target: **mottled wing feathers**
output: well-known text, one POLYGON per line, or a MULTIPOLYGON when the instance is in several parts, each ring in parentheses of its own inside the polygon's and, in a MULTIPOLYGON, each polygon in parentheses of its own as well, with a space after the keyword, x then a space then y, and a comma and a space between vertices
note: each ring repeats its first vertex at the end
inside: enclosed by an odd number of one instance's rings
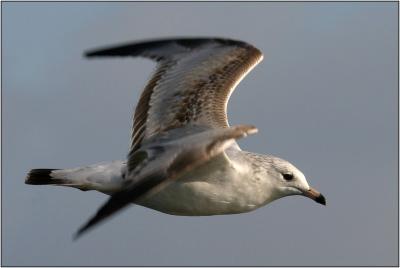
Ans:
POLYGON ((256 128, 252 126, 239 125, 234 127, 205 130, 185 137, 181 139, 168 141, 164 143, 148 144, 136 151, 131 151, 128 158, 125 189, 112 195, 109 199, 87 223, 77 231, 76 238, 106 218, 140 198, 145 198, 154 193, 160 190, 169 183, 183 174, 197 167, 223 152, 234 140, 256 132, 256 128))
POLYGON ((229 126, 226 113, 228 99, 232 91, 240 81, 262 58, 262 52, 245 42, 218 38, 182 38, 180 39, 168 39, 148 41, 130 44, 88 52, 86 55, 90 57, 97 56, 140 56, 149 58, 157 61, 158 65, 155 72, 143 91, 135 111, 132 134, 132 149, 137 150, 141 145, 142 141, 162 132, 172 129, 182 127, 188 124, 224 128, 229 126))

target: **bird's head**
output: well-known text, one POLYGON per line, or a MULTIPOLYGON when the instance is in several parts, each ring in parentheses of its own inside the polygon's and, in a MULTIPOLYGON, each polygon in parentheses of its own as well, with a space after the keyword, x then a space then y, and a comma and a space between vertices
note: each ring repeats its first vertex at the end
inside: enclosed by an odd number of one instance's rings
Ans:
POLYGON ((275 186, 279 193, 279 197, 282 197, 290 195, 302 195, 307 197, 322 205, 326 205, 326 201, 324 196, 314 188, 310 187, 303 173, 292 164, 282 159, 273 156, 270 163, 272 168, 269 169, 269 177, 273 178, 275 186))

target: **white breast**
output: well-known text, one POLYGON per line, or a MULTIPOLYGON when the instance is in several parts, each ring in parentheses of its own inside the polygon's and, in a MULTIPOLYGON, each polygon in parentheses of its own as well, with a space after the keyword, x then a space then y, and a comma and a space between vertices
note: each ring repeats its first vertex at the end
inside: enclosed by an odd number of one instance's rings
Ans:
POLYGON ((176 215, 199 216, 242 213, 253 210, 265 204, 266 196, 262 179, 254 176, 248 166, 238 163, 228 162, 220 157, 211 161, 205 165, 187 174, 183 177, 178 179, 159 192, 145 199, 138 202, 138 204, 166 213, 176 215))

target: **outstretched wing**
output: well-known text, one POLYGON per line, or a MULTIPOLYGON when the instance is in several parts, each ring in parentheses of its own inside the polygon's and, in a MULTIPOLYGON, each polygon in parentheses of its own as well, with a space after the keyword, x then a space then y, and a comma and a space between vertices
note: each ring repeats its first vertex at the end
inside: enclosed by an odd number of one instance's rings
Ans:
POLYGON ((188 124, 208 126, 214 128, 225 128, 229 126, 226 113, 228 100, 233 90, 241 80, 256 64, 262 60, 262 54, 259 50, 245 42, 218 38, 183 38, 179 39, 167 39, 148 41, 95 50, 87 53, 87 57, 102 56, 140 56, 149 58, 157 61, 158 65, 155 72, 142 93, 135 111, 132 132, 131 149, 136 150, 141 146, 142 141, 167 130, 183 127, 188 124))
POLYGON ((148 144, 136 151, 131 151, 128 158, 127 167, 127 173, 124 190, 118 192, 112 196, 84 226, 79 229, 75 237, 76 238, 103 220, 124 207, 140 198, 146 197, 159 191, 169 183, 183 174, 195 168, 221 153, 237 139, 256 132, 256 128, 252 126, 240 125, 234 127, 204 130, 194 134, 185 136, 184 138, 174 139, 167 138, 165 142, 148 144))

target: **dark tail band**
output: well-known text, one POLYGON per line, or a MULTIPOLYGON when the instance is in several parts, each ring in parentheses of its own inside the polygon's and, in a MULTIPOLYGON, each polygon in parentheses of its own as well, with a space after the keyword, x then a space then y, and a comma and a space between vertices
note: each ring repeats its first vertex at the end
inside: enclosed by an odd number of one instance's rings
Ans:
POLYGON ((28 174, 25 181, 26 184, 37 185, 41 185, 58 184, 62 183, 63 180, 57 179, 51 176, 52 171, 57 170, 59 169, 32 169, 28 174))

